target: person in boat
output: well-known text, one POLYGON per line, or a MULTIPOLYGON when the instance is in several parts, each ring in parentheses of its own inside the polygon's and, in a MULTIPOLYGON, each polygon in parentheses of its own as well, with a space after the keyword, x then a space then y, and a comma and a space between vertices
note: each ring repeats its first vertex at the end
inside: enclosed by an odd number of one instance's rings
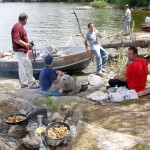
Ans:
POLYGON ((72 91, 75 93, 76 93, 87 90, 88 86, 86 85, 81 85, 75 82, 72 77, 66 74, 61 71, 53 69, 52 67, 53 61, 53 57, 51 55, 47 55, 44 59, 45 66, 43 68, 40 73, 39 80, 40 86, 43 92, 44 91, 56 92, 63 88, 63 91, 67 92, 72 91))
POLYGON ((130 33, 130 29, 131 15, 131 9, 130 11, 129 6, 127 3, 125 6, 124 4, 125 12, 124 21, 125 31, 125 35, 129 35, 130 33))
POLYGON ((102 74, 107 71, 105 69, 108 59, 108 55, 104 48, 99 44, 98 43, 98 37, 101 37, 102 38, 101 34, 98 31, 95 27, 93 23, 89 23, 88 26, 88 31, 85 36, 85 42, 84 42, 86 50, 89 51, 91 51, 95 56, 96 58, 97 72, 99 75, 104 75, 102 74), (90 46, 90 50, 89 49, 90 46))
POLYGON ((138 51, 136 47, 129 47, 127 53, 127 55, 129 62, 127 65, 127 67, 124 75, 122 76, 116 75, 115 79, 110 79, 109 82, 110 87, 115 87, 117 85, 118 87, 123 86, 125 86, 130 89, 134 89, 138 92, 144 90, 146 85, 148 72, 148 64, 146 60, 138 57, 138 51))
POLYGON ((21 13, 19 16, 18 24, 17 22, 13 27, 11 32, 12 40, 13 50, 18 60, 19 72, 19 78, 21 85, 22 88, 28 87, 31 88, 38 88, 39 86, 34 82, 33 71, 32 65, 31 61, 28 56, 28 51, 32 46, 28 41, 28 37, 26 32, 23 26, 26 25, 28 17, 26 13, 21 13))

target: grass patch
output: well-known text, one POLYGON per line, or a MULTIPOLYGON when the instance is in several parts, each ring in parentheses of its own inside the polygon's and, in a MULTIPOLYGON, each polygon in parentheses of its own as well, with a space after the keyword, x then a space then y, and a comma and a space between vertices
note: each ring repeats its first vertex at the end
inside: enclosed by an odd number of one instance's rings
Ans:
POLYGON ((143 144, 139 144, 134 147, 135 148, 129 149, 132 150, 150 150, 150 146, 143 144))
POLYGON ((57 110, 57 107, 54 102, 53 102, 51 97, 49 96, 45 96, 47 100, 47 104, 48 108, 54 112, 58 111, 57 110))
POLYGON ((114 73, 119 75, 119 76, 124 74, 125 70, 125 65, 127 61, 126 52, 124 47, 120 47, 118 50, 118 54, 119 52, 118 57, 115 61, 111 61, 110 63, 110 67, 112 71, 113 69, 113 72, 116 72, 114 73))
POLYGON ((103 8, 108 7, 109 4, 104 0, 93 0, 95 1, 90 3, 90 5, 93 7, 103 8))
POLYGON ((132 105, 134 109, 139 109, 144 106, 139 103, 134 102, 136 103, 134 103, 130 105, 132 105))
POLYGON ((73 75, 72 77, 75 82, 77 82, 77 75, 73 75))

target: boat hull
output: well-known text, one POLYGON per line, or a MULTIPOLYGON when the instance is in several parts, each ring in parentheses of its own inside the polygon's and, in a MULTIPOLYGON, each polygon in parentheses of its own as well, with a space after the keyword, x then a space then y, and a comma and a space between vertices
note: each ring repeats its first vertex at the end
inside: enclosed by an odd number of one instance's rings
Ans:
POLYGON ((142 30, 147 31, 149 31, 150 33, 150 25, 143 25, 141 26, 142 30))
MULTIPOLYGON (((54 57, 54 61, 52 67, 55 69, 63 71, 69 73, 76 72, 80 71, 84 69, 88 66, 91 61, 93 56, 92 53, 90 53, 86 52, 84 48, 82 48, 82 51, 76 53, 76 52, 73 53, 71 52, 69 55, 61 57, 54 57)), ((6 72, 10 74, 16 72, 18 72, 18 62, 16 61, 0 61, 0 73, 4 73, 3 74, 6 72)), ((45 66, 44 65, 43 59, 37 59, 36 61, 32 60, 33 69, 33 73, 36 74, 40 73, 41 69, 45 66)), ((72 51, 75 51, 76 49, 75 47, 72 51)), ((81 51, 81 48, 80 49, 81 51)))

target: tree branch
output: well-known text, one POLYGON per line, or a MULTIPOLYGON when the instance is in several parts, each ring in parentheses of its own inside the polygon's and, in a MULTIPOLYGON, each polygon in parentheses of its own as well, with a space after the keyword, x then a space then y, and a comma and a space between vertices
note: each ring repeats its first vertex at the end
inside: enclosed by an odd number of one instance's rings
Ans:
POLYGON ((78 23, 79 31, 84 39, 85 39, 85 38, 81 30, 81 26, 80 25, 79 20, 76 13, 75 12, 74 10, 73 13, 75 16, 78 23))

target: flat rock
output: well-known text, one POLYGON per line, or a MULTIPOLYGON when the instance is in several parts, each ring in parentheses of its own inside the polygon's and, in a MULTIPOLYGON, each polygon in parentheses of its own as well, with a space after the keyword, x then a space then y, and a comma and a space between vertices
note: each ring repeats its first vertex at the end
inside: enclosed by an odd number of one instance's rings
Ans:
POLYGON ((15 142, 17 143, 8 141, 5 139, 0 137, 0 149, 3 150, 14 150, 18 148, 18 146, 17 142, 15 142))
POLYGON ((18 138, 22 138, 25 137, 26 133, 25 129, 21 126, 19 125, 14 125, 9 129, 8 134, 10 137, 18 138))
POLYGON ((27 138, 23 138, 22 140, 24 147, 25 147, 32 150, 39 150, 40 146, 40 140, 36 137, 25 137, 27 138))

